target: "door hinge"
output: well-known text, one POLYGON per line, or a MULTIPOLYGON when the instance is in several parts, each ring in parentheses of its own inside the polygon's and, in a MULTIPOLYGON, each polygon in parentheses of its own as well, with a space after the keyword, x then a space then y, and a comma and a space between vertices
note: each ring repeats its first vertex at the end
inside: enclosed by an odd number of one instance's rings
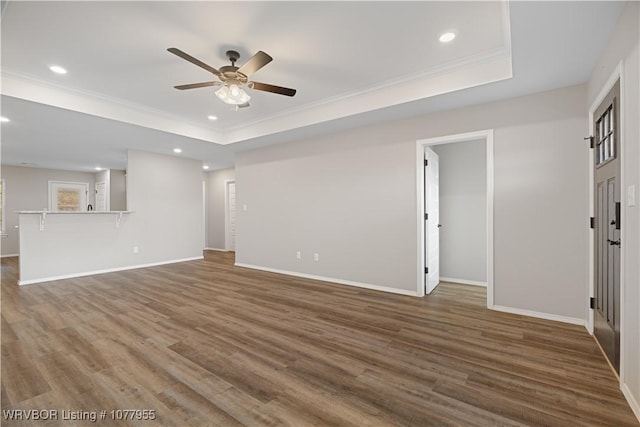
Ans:
POLYGON ((428 274, 428 267, 425 267, 425 274, 428 274))
POLYGON ((590 297, 590 309, 595 309, 596 307, 595 303, 595 299, 594 297, 590 297))
POLYGON ((594 147, 594 137, 592 136, 587 136, 589 137, 585 137, 584 140, 588 140, 589 142, 589 148, 593 149, 594 147))
POLYGON ((425 213, 425 215, 424 219, 427 220, 428 220, 428 213, 425 213))
POLYGON ((426 158, 424 161, 424 166, 428 166, 428 161, 426 158))
POLYGON ((590 217, 589 220, 589 225, 591 229, 595 229, 596 226, 595 217, 590 217))

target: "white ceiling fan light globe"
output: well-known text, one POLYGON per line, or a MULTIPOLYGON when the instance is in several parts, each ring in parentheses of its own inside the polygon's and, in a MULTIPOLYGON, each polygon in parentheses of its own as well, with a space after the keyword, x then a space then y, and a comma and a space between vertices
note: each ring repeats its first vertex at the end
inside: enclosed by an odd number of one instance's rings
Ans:
POLYGON ((235 84, 231 84, 230 86, 224 85, 218 89, 215 93, 218 98, 224 102, 228 104, 234 105, 238 105, 243 104, 249 101, 251 97, 243 90, 239 86, 235 84))
POLYGON ((227 103, 229 90, 227 86, 225 84, 215 91, 215 95, 221 100, 226 103, 227 103))
POLYGON ((240 89, 239 90, 240 94, 239 95, 237 98, 237 103, 238 105, 247 103, 251 98, 244 90, 240 89))

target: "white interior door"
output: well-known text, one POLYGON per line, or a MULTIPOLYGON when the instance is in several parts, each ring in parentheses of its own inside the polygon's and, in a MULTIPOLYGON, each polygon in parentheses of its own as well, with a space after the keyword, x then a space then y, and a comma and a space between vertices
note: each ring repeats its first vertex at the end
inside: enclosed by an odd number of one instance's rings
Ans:
POLYGON ((226 249, 230 251, 235 251, 236 241, 236 188, 235 181, 228 181, 227 184, 227 212, 226 216, 227 220, 227 233, 226 231, 227 239, 227 245, 226 249))
POLYGON ((439 283, 439 230, 440 226, 439 221, 439 156, 431 149, 427 147, 425 149, 425 253, 426 257, 425 264, 426 268, 425 273, 425 293, 428 294, 432 292, 439 283))
POLYGON ((110 209, 108 201, 108 193, 106 180, 95 184, 95 211, 107 211, 110 209))

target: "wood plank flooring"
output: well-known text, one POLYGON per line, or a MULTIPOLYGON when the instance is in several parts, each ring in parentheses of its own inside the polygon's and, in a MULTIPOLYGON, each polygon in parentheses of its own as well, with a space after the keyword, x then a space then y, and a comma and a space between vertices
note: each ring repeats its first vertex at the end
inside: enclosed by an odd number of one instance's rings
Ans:
POLYGON ((486 310, 485 289, 442 283, 431 297, 419 299, 233 267, 233 254, 210 252, 204 260, 17 287, 17 258, 2 259, 2 390, 2 409, 58 409, 58 420, 25 421, 1 419, 2 426, 240 426, 639 426, 620 391, 616 380, 591 336, 581 327, 486 310), (121 409, 154 410, 155 420, 111 420, 111 411, 121 409), (105 420, 62 420, 63 411, 106 411, 105 420))

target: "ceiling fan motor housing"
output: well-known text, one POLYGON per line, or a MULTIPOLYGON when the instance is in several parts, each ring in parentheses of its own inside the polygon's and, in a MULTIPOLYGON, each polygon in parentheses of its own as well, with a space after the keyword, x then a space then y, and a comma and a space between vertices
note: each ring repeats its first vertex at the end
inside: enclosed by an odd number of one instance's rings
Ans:
POLYGON ((233 65, 228 66, 224 66, 219 68, 220 76, 219 75, 220 80, 226 83, 242 85, 247 83, 248 77, 242 73, 236 72, 239 68, 235 66, 235 62, 240 58, 240 54, 236 51, 230 50, 225 53, 227 57, 233 65))

